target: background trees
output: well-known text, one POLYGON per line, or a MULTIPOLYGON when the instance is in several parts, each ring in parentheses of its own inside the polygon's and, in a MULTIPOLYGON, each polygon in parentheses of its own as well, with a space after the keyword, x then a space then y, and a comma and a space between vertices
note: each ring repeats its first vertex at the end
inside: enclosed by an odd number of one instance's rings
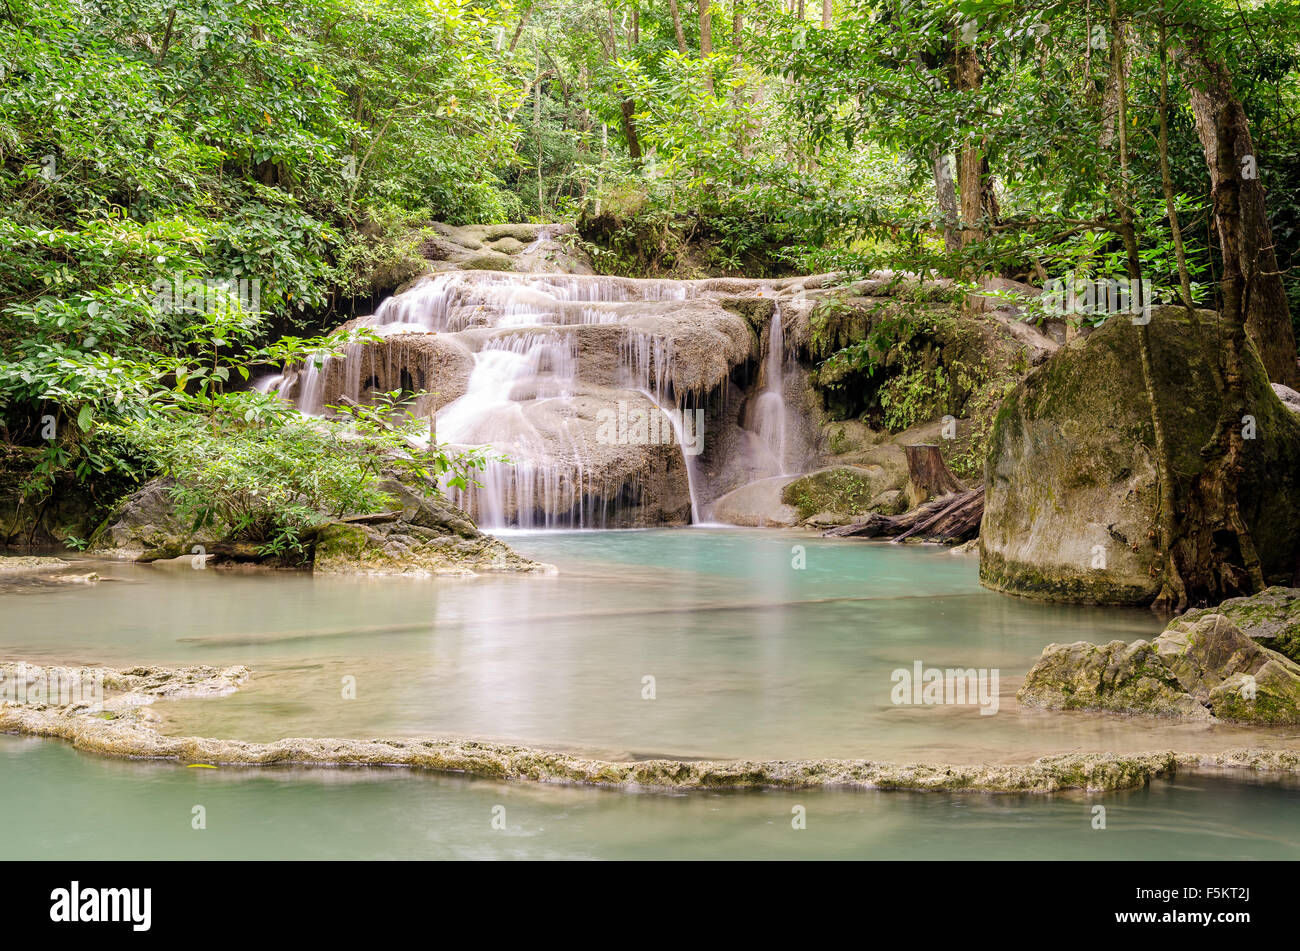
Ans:
MULTIPOLYGON (((1159 301, 1215 308, 1225 315, 1219 355, 1224 388, 1233 387, 1233 360, 1261 359, 1273 381, 1297 383, 1294 323, 1300 319, 1300 9, 1283 0, 825 0, 819 5, 793 0, 286 0, 6 0, 0 10, 0 405, 9 446, 41 447, 42 479, 70 466, 111 466, 93 447, 94 420, 148 405, 151 387, 130 369, 196 358, 192 305, 159 309, 157 285, 257 282, 257 300, 238 299, 252 336, 229 347, 254 348, 293 330, 315 331, 371 306, 419 267, 420 227, 430 221, 574 220, 601 267, 626 273, 912 270, 976 282, 1121 277, 1150 280, 1159 301), (38 435, 50 414, 72 435, 56 452, 38 435)), ((1227 496, 1203 530, 1234 533, 1227 496)), ((1237 566, 1249 576, 1245 539, 1237 566)), ((1230 440, 1211 452, 1230 460, 1230 440)))

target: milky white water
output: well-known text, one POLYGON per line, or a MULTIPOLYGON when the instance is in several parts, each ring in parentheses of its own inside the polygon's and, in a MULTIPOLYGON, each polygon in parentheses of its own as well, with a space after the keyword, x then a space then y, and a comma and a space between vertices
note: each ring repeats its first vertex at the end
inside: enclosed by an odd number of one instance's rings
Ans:
MULTIPOLYGON (((512 546, 560 566, 558 576, 429 580, 325 578, 294 573, 234 574, 185 567, 97 564, 105 579, 94 587, 8 580, 0 592, 0 657, 91 664, 247 664, 255 674, 244 690, 226 698, 158 703, 165 732, 226 737, 458 735, 569 749, 605 756, 848 757, 903 761, 1026 761, 1044 752, 1298 746, 1297 732, 1019 709, 1013 694, 1046 642, 1148 637, 1161 626, 1148 612, 1037 604, 979 589, 974 561, 932 547, 894 546, 753 530, 682 529, 665 531, 509 533, 512 546), (890 700, 891 672, 915 662, 1001 669, 999 710, 983 717, 976 707, 895 706, 890 700), (341 699, 344 676, 356 677, 357 700, 341 699), (655 677, 655 700, 642 699, 645 676, 655 677)), ((80 755, 60 741, 0 737, 0 857, 443 857, 1300 858, 1296 783, 1241 774, 1183 774, 1139 790, 1037 796, 851 791, 639 793, 370 769, 193 769, 80 755), (197 834, 188 825, 194 802, 206 805, 209 829, 197 834), (793 834, 789 819, 795 804, 807 809, 808 829, 793 834), (1107 805, 1107 831, 1091 828, 1093 804, 1107 805), (506 806, 507 830, 489 826, 496 805, 506 806)))
POLYGON ((255 740, 292 736, 454 735, 572 749, 603 756, 838 757, 965 762, 1028 760, 1047 752, 1217 749, 1242 745, 1297 745, 1300 729, 1255 730, 1233 726, 1019 709, 1014 694, 1046 643, 1152 636, 1162 624, 1148 612, 1041 604, 995 594, 978 587, 975 562, 936 547, 877 544, 753 530, 680 530, 510 534, 507 540, 521 553, 558 565, 558 576, 431 580, 335 578, 286 573, 243 575, 182 567, 106 565, 100 585, 10 589, 0 595, 0 652, 15 659, 108 664, 245 664, 256 672, 247 687, 229 698, 158 703, 171 731, 255 740), (999 670, 997 713, 981 716, 978 706, 895 705, 893 671, 924 667, 999 670), (358 699, 343 701, 340 684, 355 676, 358 699), (655 700, 642 699, 645 677, 654 677, 655 700))
POLYGON ((636 793, 549 784, 509 783, 385 769, 197 769, 84 755, 59 742, 0 736, 0 859, 547 859, 1175 859, 1298 859, 1300 844, 1295 818, 1300 791, 1292 781, 1254 781, 1247 775, 1183 775, 1142 788, 1091 795, 1079 792, 1035 796, 828 790, 662 793, 636 793), (207 829, 190 827, 195 803, 205 806, 207 829), (794 832, 790 818, 795 807, 803 806, 807 828, 794 832), (1091 827, 1097 804, 1106 808, 1106 830, 1091 827), (505 829, 492 828, 493 815, 504 815, 505 829))

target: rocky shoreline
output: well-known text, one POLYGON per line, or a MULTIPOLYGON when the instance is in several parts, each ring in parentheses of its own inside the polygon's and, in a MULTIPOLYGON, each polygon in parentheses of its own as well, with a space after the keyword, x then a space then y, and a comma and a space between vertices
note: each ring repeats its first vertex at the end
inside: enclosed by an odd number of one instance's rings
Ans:
POLYGON ((1085 642, 1047 645, 1017 696, 1024 705, 1063 710, 1092 710, 1116 713, 1275 725, 1300 725, 1300 589, 1273 587, 1252 597, 1232 599, 1215 608, 1194 610, 1171 621, 1163 633, 1154 639, 1096 645, 1085 642))
POLYGON ((170 760, 186 764, 246 767, 288 766, 395 767, 464 774, 492 779, 596 785, 615 788, 707 789, 836 787, 949 791, 1045 793, 1071 789, 1103 791, 1136 787, 1190 768, 1234 768, 1266 773, 1300 774, 1300 751, 1244 747, 1217 752, 1071 753, 1046 756, 1027 764, 988 764, 896 763, 849 759, 698 761, 662 759, 615 763, 561 752, 461 739, 395 739, 288 738, 264 744, 225 739, 165 736, 158 731, 149 705, 160 698, 220 696, 234 692, 250 676, 247 667, 130 668, 50 667, 0 663, 0 683, 9 686, 59 679, 101 683, 105 694, 98 702, 77 701, 63 704, 0 702, 0 732, 63 739, 81 751, 126 758, 170 760))

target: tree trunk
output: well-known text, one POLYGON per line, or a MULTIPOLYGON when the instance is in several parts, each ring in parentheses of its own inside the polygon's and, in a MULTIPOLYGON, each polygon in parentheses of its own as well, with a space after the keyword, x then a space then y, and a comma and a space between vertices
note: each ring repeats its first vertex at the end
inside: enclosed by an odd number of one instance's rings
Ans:
MULTIPOLYGON (((1158 548, 1163 556, 1162 587, 1156 598, 1156 606, 1167 608, 1185 604, 1186 593, 1177 564, 1171 553, 1171 545, 1176 531, 1174 510, 1175 494, 1168 443, 1157 397, 1148 323, 1140 323, 1138 327, 1138 348, 1148 412, 1153 428, 1154 460, 1159 490, 1155 517, 1158 548)), ((1127 130, 1126 26, 1119 18, 1117 0, 1108 0, 1111 37, 1109 89, 1113 89, 1112 135, 1103 130, 1103 146, 1108 147, 1110 138, 1117 144, 1120 169, 1119 180, 1111 183, 1112 196, 1120 217, 1120 231, 1126 254, 1126 275, 1133 282, 1141 282, 1142 271, 1133 213, 1127 130)))
MULTIPOLYGON (((963 247, 984 237, 984 224, 996 221, 999 211, 992 187, 992 180, 982 141, 969 134, 958 156, 957 170, 962 228, 961 243, 963 247)), ((982 73, 975 46, 958 41, 956 45, 956 69, 957 89, 964 91, 978 90, 982 83, 982 73)))
MULTIPOLYGON (((1219 234, 1224 269, 1221 281, 1220 336, 1224 390, 1216 429, 1201 453, 1206 462, 1193 480, 1174 552, 1190 600, 1214 605, 1229 597, 1254 593, 1264 587, 1263 571, 1251 535, 1240 512, 1237 490, 1242 471, 1243 436, 1240 423, 1248 408, 1244 371, 1247 344, 1245 288, 1249 285, 1242 264, 1241 176, 1228 172, 1216 175, 1213 193, 1216 228, 1219 234)), ((1243 153, 1238 137, 1244 129, 1230 108, 1211 108, 1215 124, 1215 166, 1222 172, 1231 169, 1243 153)))
POLYGON ((833 9, 832 0, 822 0, 822 28, 830 28, 832 25, 832 19, 833 9))
MULTIPOLYGON (((702 59, 707 59, 712 53, 711 16, 709 6, 709 0, 699 0, 700 53, 702 59)), ((708 92, 713 95, 714 87, 712 77, 706 65, 705 80, 705 85, 708 92)))
POLYGON ((635 103, 629 99, 625 99, 620 103, 622 125, 630 156, 637 163, 641 162, 643 155, 635 122, 635 103))
POLYGON ((744 7, 743 0, 733 0, 733 65, 736 81, 733 93, 733 113, 736 124, 737 149, 743 157, 748 157, 748 136, 743 114, 746 97, 745 87, 742 80, 743 72, 743 49, 744 7))
POLYGON ((531 5, 522 14, 509 44, 508 51, 512 53, 514 52, 521 37, 523 31, 528 21, 532 11, 531 5))
MULTIPOLYGON (((1233 178, 1238 192, 1239 269, 1243 280, 1242 294, 1247 334, 1258 352, 1270 380, 1295 388, 1300 386, 1300 369, 1287 298, 1277 263, 1262 183, 1258 176, 1258 163, 1246 113, 1224 65, 1213 59, 1199 43, 1191 43, 1190 51, 1205 81, 1206 89, 1190 88, 1190 98, 1195 125, 1205 153, 1212 185, 1217 190, 1224 178, 1233 178), (1218 142, 1221 128, 1230 128, 1234 145, 1232 154, 1220 153, 1218 142)), ((1222 244, 1223 223, 1218 222, 1222 244)))
POLYGON ((680 15, 680 12, 677 0, 669 0, 671 15, 676 41, 678 51, 683 57, 687 55, 687 46, 680 15))
POLYGON ((937 445, 922 444, 904 446, 909 472, 909 485, 907 491, 910 506, 915 507, 933 498, 955 492, 963 492, 967 489, 949 470, 937 445))
MULTIPOLYGON (((634 119, 636 108, 633 99, 627 98, 620 101, 620 120, 630 157, 638 164, 642 161, 642 151, 634 119)), ((609 59, 613 60, 618 58, 618 50, 617 37, 612 11, 607 10, 607 18, 610 44, 611 48, 609 59)))
POLYGON ((954 175, 955 161, 950 154, 936 148, 932 157, 932 161, 937 203, 943 218, 944 250, 951 253, 961 248, 961 237, 958 225, 958 209, 954 175))

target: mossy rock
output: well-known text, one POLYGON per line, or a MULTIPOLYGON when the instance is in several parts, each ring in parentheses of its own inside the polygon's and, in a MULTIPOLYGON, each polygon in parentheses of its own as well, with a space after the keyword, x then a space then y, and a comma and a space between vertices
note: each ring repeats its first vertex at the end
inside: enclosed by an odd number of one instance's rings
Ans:
MULTIPOLYGON (((981 531, 981 582, 992 589, 1051 600, 1114 604, 1148 604, 1160 592, 1162 561, 1153 540, 1157 493, 1153 432, 1139 356, 1138 329, 1127 316, 1113 317, 1086 338, 1077 338, 1029 375, 1002 403, 994 422, 985 469, 986 501, 981 531)), ((1251 530, 1267 579, 1276 583, 1290 581, 1300 549, 1300 418, 1288 411, 1270 387, 1253 349, 1246 356, 1246 387, 1257 438, 1247 440, 1240 489, 1242 513, 1251 530)), ((1206 464, 1199 452, 1212 433, 1221 403, 1209 359, 1215 351, 1213 312, 1200 313, 1205 345, 1197 344, 1183 308, 1155 308, 1149 327, 1155 393, 1178 482, 1174 508, 1181 512, 1190 481, 1206 464)))
POLYGON ((1209 711, 1188 694, 1176 677, 1161 662, 1155 645, 1145 639, 1129 644, 1117 640, 1101 646, 1080 642, 1065 645, 1049 644, 1027 678, 1017 697, 1023 705, 1068 710, 1100 710, 1119 713, 1188 718, 1209 719, 1209 711))
POLYGON ((1214 718, 1263 725, 1300 725, 1300 665, 1254 640, 1222 614, 1206 613, 1194 620, 1176 619, 1155 641, 1113 642, 1100 646, 1082 642, 1066 645, 1049 645, 1028 675, 1017 697, 1024 705, 1066 710, 1087 710, 1196 719, 1214 718))
POLYGON ((515 267, 511 258, 507 255, 495 253, 482 253, 467 258, 457 263, 458 268, 469 270, 514 271, 515 267))
POLYGON ((818 513, 833 513, 846 516, 870 512, 870 503, 883 492, 887 474, 880 466, 844 466, 821 470, 794 480, 783 488, 781 498, 782 503, 795 507, 800 519, 805 520, 818 513))
POLYGON ((1179 622, 1192 623, 1211 613, 1223 614, 1245 633, 1267 647, 1295 661, 1300 663, 1300 589, 1275 586, 1255 595, 1230 599, 1213 608, 1194 609, 1180 616, 1179 622))

